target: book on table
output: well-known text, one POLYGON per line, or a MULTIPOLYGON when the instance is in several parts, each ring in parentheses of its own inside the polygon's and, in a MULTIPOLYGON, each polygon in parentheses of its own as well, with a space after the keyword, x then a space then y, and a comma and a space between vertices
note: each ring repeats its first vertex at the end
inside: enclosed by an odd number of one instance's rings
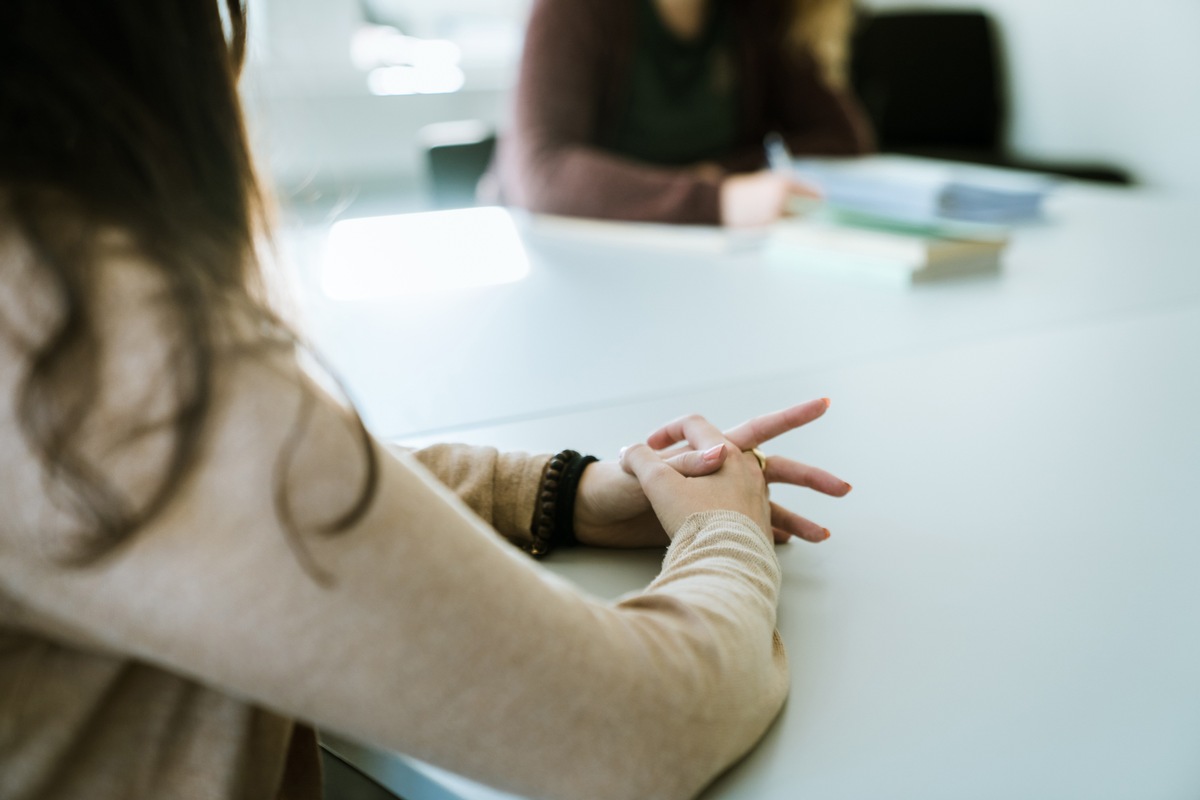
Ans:
POLYGON ((905 224, 818 207, 767 226, 746 230, 731 230, 715 226, 622 222, 541 215, 519 215, 523 230, 541 239, 560 239, 578 244, 688 255, 730 255, 762 250, 777 263, 849 277, 862 277, 894 283, 908 284, 997 271, 1008 236, 1007 228, 993 225, 942 224, 934 225, 905 224))
POLYGON ((793 266, 849 277, 860 277, 900 284, 920 283, 954 277, 998 272, 1008 239, 1008 228, 992 225, 937 224, 903 224, 862 215, 850 215, 826 208, 801 216, 786 218, 775 224, 768 247, 773 257, 793 266))

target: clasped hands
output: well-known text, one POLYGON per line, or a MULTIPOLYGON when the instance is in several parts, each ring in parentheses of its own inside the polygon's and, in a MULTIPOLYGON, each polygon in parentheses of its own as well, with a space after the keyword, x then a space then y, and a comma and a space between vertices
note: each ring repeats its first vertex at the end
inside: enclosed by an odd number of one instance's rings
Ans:
POLYGON ((595 462, 585 470, 577 492, 574 519, 576 536, 581 544, 612 547, 662 546, 690 513, 723 509, 743 512, 781 544, 794 536, 814 543, 828 538, 829 530, 769 500, 769 483, 800 485, 839 498, 851 490, 850 484, 821 469, 779 456, 770 456, 763 468, 750 450, 821 417, 829 407, 829 399, 819 399, 754 418, 723 432, 699 415, 680 418, 655 431, 643 442, 623 449, 619 460, 595 462))

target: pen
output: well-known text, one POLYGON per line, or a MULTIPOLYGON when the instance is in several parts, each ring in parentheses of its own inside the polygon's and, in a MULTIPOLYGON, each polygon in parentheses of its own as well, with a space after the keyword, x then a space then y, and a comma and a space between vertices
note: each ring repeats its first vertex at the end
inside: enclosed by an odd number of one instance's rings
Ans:
POLYGON ((773 131, 766 134, 764 138, 764 148, 769 169, 777 174, 784 176, 807 189, 809 195, 794 194, 788 202, 788 212, 794 215, 805 215, 821 205, 821 191, 816 185, 800 176, 795 168, 795 160, 782 135, 773 131))
POLYGON ((774 172, 794 176, 794 159, 782 136, 777 132, 768 132, 764 138, 764 147, 768 166, 774 172))

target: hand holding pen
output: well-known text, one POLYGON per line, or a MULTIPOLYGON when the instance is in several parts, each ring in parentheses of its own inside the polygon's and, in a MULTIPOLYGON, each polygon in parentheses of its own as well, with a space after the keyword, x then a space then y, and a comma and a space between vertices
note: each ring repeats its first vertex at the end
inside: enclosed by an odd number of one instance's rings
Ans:
POLYGON ((721 217, 722 224, 731 227, 750 227, 767 225, 788 214, 802 213, 812 208, 820 199, 820 191, 796 176, 793 166, 793 160, 782 137, 776 133, 767 134, 764 144, 769 168, 754 173, 731 175, 723 180, 720 191, 721 217))

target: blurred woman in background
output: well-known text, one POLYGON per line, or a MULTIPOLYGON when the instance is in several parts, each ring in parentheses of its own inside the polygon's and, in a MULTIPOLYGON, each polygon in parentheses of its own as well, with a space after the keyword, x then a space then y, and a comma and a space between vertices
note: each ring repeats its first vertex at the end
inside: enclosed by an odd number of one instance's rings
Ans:
POLYGON ((740 226, 766 224, 783 214, 793 196, 810 196, 812 191, 786 175, 764 170, 764 136, 777 132, 796 155, 854 155, 870 150, 871 138, 865 118, 846 89, 844 77, 852 10, 849 0, 535 0, 528 27, 511 128, 501 135, 496 173, 503 201, 538 212, 613 219, 740 226))
MULTIPOLYGON (((321 791, 314 726, 406 753, 523 794, 564 797, 687 797, 754 744, 779 709, 788 685, 784 653, 773 629, 780 576, 771 538, 823 539, 827 532, 768 500, 767 482, 784 481, 842 495, 850 487, 819 469, 742 452, 821 415, 827 403, 807 403, 723 433, 694 416, 666 426, 617 462, 594 462, 571 450, 536 457, 446 444, 411 453, 380 446, 350 410, 301 369, 298 337, 265 303, 255 245, 266 229, 235 86, 244 51, 245 19, 239 0, 8 0, 0 6, 0 507, 0 798, 315 798, 321 791), (537 557, 562 544, 669 546, 662 574, 645 592, 603 604, 554 579, 504 537, 537 557), (686 441, 678 455, 659 451, 686 441)), ((412 392, 437 391, 411 376, 412 392)))

